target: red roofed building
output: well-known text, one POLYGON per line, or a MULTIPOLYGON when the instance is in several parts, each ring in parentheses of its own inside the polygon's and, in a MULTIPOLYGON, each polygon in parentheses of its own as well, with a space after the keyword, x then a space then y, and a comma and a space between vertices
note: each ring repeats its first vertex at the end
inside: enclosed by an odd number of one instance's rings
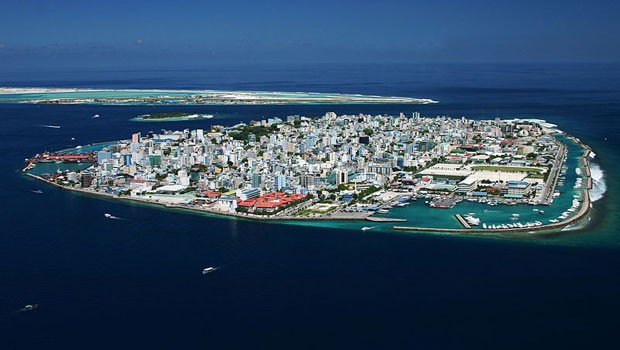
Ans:
POLYGON ((201 193, 209 198, 218 198, 220 197, 222 193, 217 191, 207 190, 208 191, 204 191, 201 193))
POLYGON ((266 212, 273 212, 279 209, 282 209, 294 202, 304 199, 307 195, 299 194, 294 194, 288 195, 281 192, 271 192, 254 199, 242 200, 238 199, 238 206, 249 210, 254 209, 255 211, 266 212))

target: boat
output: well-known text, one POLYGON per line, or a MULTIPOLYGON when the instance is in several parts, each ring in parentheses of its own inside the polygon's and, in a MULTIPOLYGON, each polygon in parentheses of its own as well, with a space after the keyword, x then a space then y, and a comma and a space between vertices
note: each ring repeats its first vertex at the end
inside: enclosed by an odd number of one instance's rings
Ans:
POLYGON ((207 267, 202 270, 202 273, 203 275, 211 273, 219 269, 218 267, 207 267))
POLYGON ((93 120, 94 118, 98 118, 101 116, 97 114, 96 114, 92 116, 93 120))
POLYGON ((58 125, 42 125, 43 127, 50 128, 58 129, 62 127, 58 125))
POLYGON ((24 310, 29 311, 31 311, 38 308, 38 304, 27 304, 29 305, 25 305, 24 310))
POLYGON ((539 214, 544 215, 545 214, 544 210, 540 210, 539 213, 539 214))
POLYGON ((364 231, 370 230, 375 228, 376 226, 374 227, 362 227, 361 230, 364 231))
POLYGON ((32 193, 41 194, 44 192, 41 190, 31 190, 32 193))
POLYGON ((480 221, 482 221, 478 218, 476 218, 470 215, 466 215, 462 218, 464 218, 468 224, 472 226, 476 226, 480 225, 480 221))
POLYGON ((382 214, 388 213, 390 212, 386 209, 380 209, 376 211, 379 213, 384 213, 382 214))

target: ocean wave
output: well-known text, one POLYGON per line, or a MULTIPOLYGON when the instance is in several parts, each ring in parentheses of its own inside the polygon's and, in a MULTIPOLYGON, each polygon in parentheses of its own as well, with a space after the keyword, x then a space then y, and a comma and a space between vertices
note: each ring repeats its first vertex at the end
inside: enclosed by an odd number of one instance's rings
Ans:
POLYGON ((604 171, 601 168, 597 163, 590 163, 590 171, 592 179, 592 188, 589 192, 590 194, 590 198, 592 202, 599 200, 603 197, 607 189, 604 171))

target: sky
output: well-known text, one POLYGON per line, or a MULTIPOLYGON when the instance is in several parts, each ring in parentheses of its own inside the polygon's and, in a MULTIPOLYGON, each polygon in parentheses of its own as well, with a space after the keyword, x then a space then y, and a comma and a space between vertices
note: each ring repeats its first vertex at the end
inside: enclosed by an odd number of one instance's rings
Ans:
POLYGON ((620 62, 620 23, 617 19, 620 12, 620 2, 611 0, 575 1, 526 0, 518 1, 460 0, 406 1, 292 0, 250 1, 228 0, 211 1, 115 0, 102 1, 96 0, 1 0, 0 5, 0 69, 14 67, 74 66, 86 67, 109 66, 152 66, 271 63, 359 62, 368 63, 498 62, 620 62))

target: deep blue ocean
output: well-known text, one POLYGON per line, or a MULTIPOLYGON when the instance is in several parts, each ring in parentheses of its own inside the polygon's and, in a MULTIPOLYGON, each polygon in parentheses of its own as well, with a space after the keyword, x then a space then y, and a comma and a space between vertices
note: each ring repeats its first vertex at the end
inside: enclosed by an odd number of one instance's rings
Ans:
POLYGON ((182 107, 0 104, 0 204, 0 305, 0 349, 190 349, 253 348, 257 349, 402 348, 436 349, 455 348, 604 348, 620 342, 617 330, 620 310, 620 211, 618 207, 620 158, 620 64, 443 65, 327 65, 223 66, 186 69, 29 70, 0 72, 0 86, 263 90, 355 93, 439 99, 438 105, 238 106, 182 107), (97 142, 129 138, 132 132, 166 129, 207 128, 211 124, 231 125, 241 121, 293 114, 317 116, 328 111, 340 113, 410 113, 418 110, 423 116, 447 115, 467 118, 528 117, 543 118, 585 141, 596 152, 595 165, 603 171, 597 196, 588 227, 545 238, 517 240, 394 232, 379 232, 253 222, 213 217, 79 195, 50 187, 20 174, 24 159, 44 150, 56 150, 97 142), (176 110, 216 114, 212 120, 168 123, 141 123, 128 121, 141 113, 176 110), (200 272, 205 266, 223 266, 218 272, 205 276, 200 272), (25 304, 39 303, 37 311, 18 312, 25 304), (103 214, 110 213, 124 220, 107 220, 103 214), (61 125, 60 129, 45 128, 40 125, 61 125))

